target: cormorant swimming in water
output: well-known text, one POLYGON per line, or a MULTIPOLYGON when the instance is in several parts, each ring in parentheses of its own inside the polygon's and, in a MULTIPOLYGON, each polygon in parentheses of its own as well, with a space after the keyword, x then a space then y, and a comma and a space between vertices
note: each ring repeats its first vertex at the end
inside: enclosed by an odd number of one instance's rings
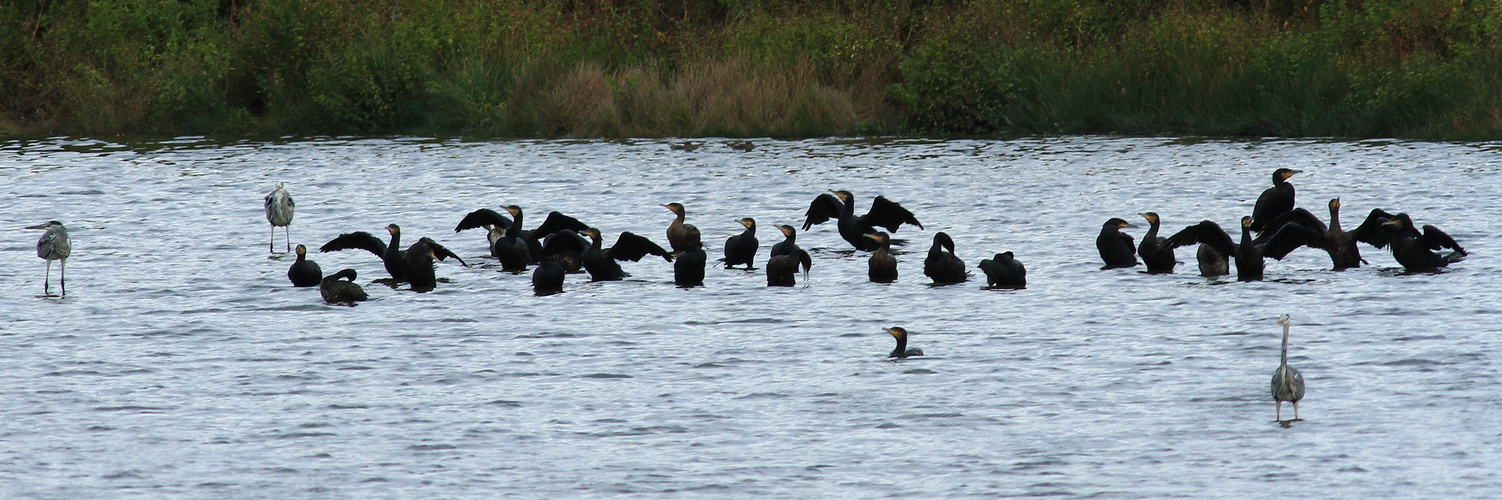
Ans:
POLYGON ((700 239, 700 232, 696 226, 684 223, 686 215, 686 209, 682 204, 675 202, 661 205, 667 208, 676 215, 675 220, 668 226, 666 233, 671 248, 675 254, 686 251, 691 248, 690 242, 698 242, 696 246, 702 251, 702 243, 700 239))
POLYGON ((918 356, 923 356, 923 351, 918 348, 907 348, 908 338, 908 333, 903 327, 882 328, 896 339, 896 346, 893 351, 889 354, 889 358, 904 358, 918 356))
POLYGON ((62 295, 66 295, 65 280, 65 267, 67 258, 71 255, 71 242, 66 229, 62 223, 54 220, 38 225, 25 228, 46 230, 36 244, 38 258, 43 258, 46 263, 46 270, 44 276, 44 295, 50 296, 50 265, 53 260, 60 260, 60 284, 62 295))
POLYGON ((321 280, 320 289, 321 295, 327 303, 336 303, 362 301, 368 300, 368 296, 358 284, 354 283, 358 273, 353 269, 344 269, 321 280), (346 282, 340 278, 347 278, 346 282))
POLYGON ((1252 214, 1252 222, 1250 229, 1254 232, 1262 232, 1267 223, 1277 217, 1294 209, 1295 205, 1295 190, 1293 185, 1287 182, 1288 177, 1303 171, 1284 168, 1278 168, 1272 174, 1273 187, 1267 189, 1260 195, 1255 204, 1252 214))
POLYGON ((497 226, 489 226, 490 253, 502 264, 502 270, 513 272, 524 272, 531 259, 531 252, 527 241, 515 235, 505 227, 497 226))
POLYGON ((873 234, 866 234, 865 237, 875 240, 878 245, 877 249, 873 252, 868 261, 868 274, 870 281, 878 283, 888 283, 895 282, 898 278, 897 259, 890 253, 890 236, 884 232, 878 232, 873 234))
POLYGON ((384 243, 378 238, 364 231, 342 234, 320 247, 320 252, 326 252, 350 249, 364 249, 381 258, 387 271, 395 281, 406 281, 406 266, 402 258, 402 252, 400 248, 400 228, 395 224, 390 224, 386 227, 391 236, 390 244, 384 243))
POLYGON ((624 232, 619 235, 614 246, 602 250, 602 239, 599 229, 589 228, 583 232, 591 241, 590 246, 582 253, 582 266, 591 276, 592 281, 607 281, 620 280, 630 275, 624 272, 617 261, 638 261, 648 254, 661 256, 668 261, 672 260, 669 252, 646 238, 630 232, 624 232))
POLYGON ((566 273, 561 264, 554 260, 545 259, 535 267, 532 277, 532 284, 535 295, 541 296, 555 294, 561 292, 566 273))
POLYGON ((1287 359, 1290 317, 1284 314, 1277 323, 1283 326, 1283 335, 1280 364, 1273 374, 1271 386, 1271 391, 1275 401, 1276 419, 1281 422, 1281 404, 1285 401, 1292 402, 1294 409, 1294 420, 1299 420, 1298 413, 1298 404, 1305 394, 1305 385, 1301 373, 1296 369, 1288 365, 1287 359))
POLYGON ((951 237, 943 232, 935 233, 933 243, 924 262, 924 274, 932 279, 935 284, 950 284, 964 282, 968 277, 964 262, 954 254, 954 243, 951 237))
POLYGON ((821 194, 812 202, 806 214, 807 218, 801 229, 805 231, 832 218, 837 218, 840 235, 857 249, 868 251, 875 250, 879 244, 863 235, 876 232, 875 227, 882 227, 894 233, 905 223, 923 227, 913 214, 899 204, 888 200, 882 196, 876 197, 870 210, 864 215, 857 218, 854 214, 854 197, 849 191, 832 191, 835 195, 821 194))
POLYGON ((522 239, 527 245, 529 263, 536 263, 542 259, 542 240, 548 236, 565 229, 577 232, 588 228, 588 226, 574 218, 555 211, 551 212, 541 225, 532 230, 523 230, 523 210, 517 205, 502 207, 513 217, 510 219, 492 210, 482 209, 467 214, 455 228, 455 232, 473 228, 492 226, 506 228, 507 234, 522 239))
POLYGON ((1015 260, 1012 251, 997 254, 991 259, 981 261, 978 267, 986 274, 988 286, 995 288, 1012 288, 1021 289, 1026 287, 1026 270, 1022 263, 1015 260))
POLYGON ((674 278, 676 286, 685 287, 703 286, 707 257, 697 231, 690 234, 688 241, 683 242, 684 248, 676 257, 674 264, 674 278))
POLYGON ((796 282, 796 274, 799 267, 801 265, 807 281, 807 274, 811 266, 811 256, 805 251, 795 246, 790 254, 779 255, 769 259, 765 265, 768 282, 768 286, 794 286, 796 282))
POLYGON ((1134 237, 1120 232, 1120 229, 1129 227, 1133 228, 1138 227, 1120 218, 1112 218, 1104 223, 1096 242, 1099 253, 1105 264, 1101 269, 1108 269, 1137 266, 1138 262, 1135 255, 1134 237))
POLYGON ((306 259, 307 248, 300 243, 296 248, 296 259, 287 272, 287 276, 295 287, 307 287, 319 285, 322 278, 321 268, 316 262, 306 259))
POLYGON ((572 230, 565 229, 554 233, 546 238, 542 250, 542 261, 550 260, 558 262, 567 274, 578 272, 582 269, 584 252, 590 248, 590 241, 572 230))
POLYGON ((1328 227, 1310 212, 1301 208, 1297 208, 1270 221, 1256 241, 1261 242, 1270 237, 1285 224, 1295 223, 1314 230, 1321 237, 1309 239, 1306 245, 1326 250, 1332 260, 1335 271, 1359 267, 1364 263, 1356 243, 1362 242, 1382 248, 1382 223, 1394 217, 1381 209, 1373 209, 1362 224, 1352 231, 1347 232, 1342 229, 1339 218, 1340 198, 1333 198, 1328 203, 1330 214, 1330 223, 1328 227))
POLYGON ((759 247, 759 242, 755 235, 756 224, 753 218, 743 218, 737 221, 746 228, 742 233, 731 236, 726 241, 724 249, 725 259, 725 265, 727 269, 735 265, 744 264, 748 270, 752 268, 754 256, 759 247))
POLYGON ((285 189, 283 183, 278 183, 276 188, 264 198, 264 206, 267 220, 271 225, 271 240, 269 244, 269 251, 274 253, 274 239, 275 227, 283 227, 286 234, 286 243, 290 248, 290 224, 294 215, 295 204, 291 196, 285 189))
MULTIPOLYGON (((1246 216, 1241 219, 1242 239, 1240 245, 1232 243, 1231 237, 1213 222, 1207 221, 1188 227, 1169 238, 1167 244, 1174 247, 1197 243, 1203 243, 1219 254, 1235 256, 1238 281, 1258 281, 1264 278, 1264 257, 1271 257, 1280 260, 1293 250, 1312 239, 1320 237, 1315 230, 1293 223, 1286 224, 1264 242, 1254 242, 1250 228, 1252 217, 1246 216)), ((1201 262, 1201 270, 1205 269, 1206 263, 1201 262)))
POLYGON ((1177 262, 1172 247, 1165 244, 1166 238, 1158 236, 1160 225, 1160 217, 1155 212, 1140 213, 1150 224, 1149 230, 1144 236, 1138 247, 1137 251, 1149 274, 1172 273, 1177 262))
POLYGON ((448 258, 454 258, 467 268, 468 266, 461 258, 432 239, 424 237, 404 251, 402 256, 405 263, 405 274, 413 290, 422 291, 430 290, 436 287, 437 282, 434 270, 434 260, 444 260, 448 258))
POLYGON ((785 237, 783 241, 777 243, 772 246, 769 258, 789 254, 798 247, 796 243, 796 231, 792 226, 786 225, 776 226, 785 237))
POLYGON ((1405 213, 1399 213, 1391 220, 1382 224, 1394 258, 1406 269, 1412 271, 1434 271, 1447 266, 1450 263, 1462 260, 1467 253, 1455 240, 1435 226, 1424 225, 1422 234, 1416 229, 1410 217, 1405 213), (1445 248, 1452 248, 1453 252, 1443 255, 1433 252, 1445 248))

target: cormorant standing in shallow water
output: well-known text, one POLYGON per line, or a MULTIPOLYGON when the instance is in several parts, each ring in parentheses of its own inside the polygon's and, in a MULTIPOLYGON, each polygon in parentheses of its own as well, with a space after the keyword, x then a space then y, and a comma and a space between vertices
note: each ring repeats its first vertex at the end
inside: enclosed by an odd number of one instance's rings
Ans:
POLYGON ((743 218, 738 221, 746 229, 740 234, 729 237, 724 246, 725 265, 727 269, 735 265, 744 264, 748 270, 752 268, 755 253, 759 247, 759 242, 755 235, 756 224, 753 218, 743 218))
POLYGON ((541 296, 555 294, 561 292, 566 273, 561 264, 553 260, 544 260, 533 269, 532 284, 535 295, 541 296))
POLYGON ((1146 266, 1147 272, 1153 274, 1172 273, 1177 262, 1172 247, 1165 244, 1166 238, 1158 236, 1160 228, 1160 219, 1157 213, 1150 212, 1140 214, 1150 223, 1149 231, 1144 235, 1137 252, 1146 266))
POLYGON ((502 208, 512 215, 510 219, 492 210, 486 209, 477 210, 466 215, 455 228, 455 232, 474 228, 492 226, 506 229, 506 234, 521 239, 528 249, 528 263, 538 262, 542 257, 542 240, 547 236, 566 229, 578 232, 588 228, 588 226, 574 218, 556 211, 550 212, 542 224, 533 230, 524 230, 523 225, 524 213, 518 205, 510 205, 502 208))
POLYGON ((454 258, 467 268, 466 263, 455 254, 433 240, 424 237, 409 247, 403 254, 407 279, 413 290, 422 291, 430 290, 436 287, 437 282, 434 270, 434 261, 449 258, 454 258))
POLYGON ((358 284, 354 283, 358 273, 353 269, 344 269, 334 274, 321 279, 320 288, 321 295, 327 303, 337 303, 361 301, 367 300, 368 296, 358 284), (340 279, 347 277, 347 281, 340 279))
POLYGON ((789 254, 798 247, 796 243, 796 231, 792 226, 786 225, 776 226, 785 237, 783 241, 777 243, 772 246, 769 258, 789 254))
POLYGON ((1294 209, 1295 205, 1295 190, 1293 185, 1287 182, 1288 177, 1303 171, 1284 168, 1278 168, 1272 174, 1273 187, 1266 189, 1259 197, 1254 206, 1250 229, 1255 232, 1262 232, 1267 223, 1277 217, 1294 209))
POLYGON ((879 246, 872 254, 868 261, 868 274, 870 281, 880 283, 888 283, 895 282, 898 278, 898 272, 897 261, 890 251, 890 236, 884 232, 878 232, 873 234, 868 234, 864 236, 875 240, 879 246))
POLYGON ((566 273, 572 273, 579 272, 583 265, 583 254, 590 246, 590 241, 572 230, 565 229, 556 232, 546 238, 541 255, 543 261, 553 260, 559 263, 566 273))
POLYGON ((1434 271, 1461 260, 1467 255, 1466 251, 1451 237, 1433 225, 1424 225, 1422 234, 1416 229, 1410 217, 1405 213, 1398 213, 1392 220, 1385 222, 1382 226, 1394 257, 1408 271, 1434 271), (1453 252, 1443 255, 1433 252, 1445 248, 1452 248, 1453 252))
POLYGON ((702 243, 699 239, 697 231, 693 231, 689 240, 683 243, 685 247, 683 251, 678 254, 674 263, 674 278, 676 286, 685 287, 703 286, 707 256, 703 249, 702 243))
POLYGON ((296 259, 287 272, 287 276, 295 287, 303 287, 318 286, 322 278, 321 269, 317 263, 306 259, 307 248, 303 245, 299 244, 296 248, 296 259))
POLYGON ((686 215, 686 209, 681 203, 675 203, 662 204, 677 216, 665 231, 671 248, 675 254, 686 251, 690 249, 690 241, 694 242, 702 252, 702 243, 700 239, 700 232, 696 226, 684 222, 686 215))
POLYGON ((391 238, 389 244, 383 242, 378 238, 364 231, 342 234, 319 248, 320 252, 326 252, 350 249, 363 249, 368 251, 382 259, 385 267, 394 281, 406 281, 406 265, 402 258, 402 252, 400 248, 401 229, 395 224, 389 224, 387 228, 391 238))
POLYGON ((26 229, 40 229, 46 231, 38 240, 36 246, 38 257, 44 259, 46 263, 46 270, 44 276, 44 295, 50 296, 50 265, 53 260, 60 260, 60 284, 62 295, 66 295, 65 280, 65 272, 66 260, 71 254, 71 242, 66 229, 61 222, 53 220, 39 225, 26 227, 26 229))
POLYGON ((804 272, 806 281, 808 271, 811 267, 811 256, 805 251, 795 246, 790 254, 775 256, 768 260, 765 266, 768 280, 768 286, 794 286, 796 282, 796 274, 800 264, 804 272))
POLYGON ((1276 419, 1281 422, 1281 404, 1285 401, 1292 402, 1294 409, 1294 420, 1299 420, 1298 413, 1298 404, 1305 394, 1305 385, 1301 373, 1296 369, 1288 365, 1287 359, 1290 317, 1284 314, 1277 323, 1283 326, 1283 336, 1280 363, 1272 378, 1271 391, 1275 401, 1276 419))
POLYGON ((1103 224, 1102 229, 1097 238, 1096 244, 1101 257, 1106 264, 1101 269, 1107 269, 1137 266, 1138 262, 1135 255, 1135 248, 1133 236, 1120 232, 1120 229, 1129 227, 1133 228, 1137 227, 1120 218, 1111 218, 1103 224))
POLYGON ((954 243, 951 237, 943 232, 935 233, 933 243, 924 262, 924 274, 932 279, 935 284, 950 284, 964 282, 968 278, 965 265, 954 253, 954 243))
POLYGON ((922 225, 910 211, 882 196, 876 197, 870 210, 864 215, 857 218, 854 214, 854 197, 849 191, 832 191, 834 195, 822 194, 815 199, 806 213, 807 218, 801 229, 805 231, 832 218, 838 218, 838 229, 841 236, 859 250, 871 251, 876 249, 879 244, 863 236, 875 232, 875 227, 881 227, 895 233, 903 223, 915 225, 922 229, 922 225))
POLYGON ((908 338, 908 333, 903 327, 882 328, 896 339, 896 346, 893 351, 889 354, 889 358, 904 358, 916 356, 923 356, 923 351, 918 348, 907 348, 908 338))
POLYGON ((274 253, 274 239, 275 227, 283 227, 286 234, 286 243, 290 248, 290 224, 294 215, 295 204, 291 196, 285 189, 283 183, 278 183, 276 188, 264 198, 264 206, 267 220, 271 225, 271 240, 269 244, 269 251, 274 253))
POLYGON ((531 260, 531 251, 527 242, 521 238, 511 233, 509 229, 499 226, 490 226, 488 237, 490 241, 490 252, 502 265, 503 270, 511 272, 524 272, 531 260))
POLYGON ((624 272, 617 261, 638 261, 648 254, 661 256, 668 261, 672 260, 669 252, 646 238, 630 232, 624 232, 619 235, 614 246, 602 250, 602 239, 599 229, 589 228, 584 231, 584 235, 590 238, 590 247, 582 253, 582 266, 591 276, 592 281, 609 281, 620 280, 630 275, 624 272))
POLYGON ((1306 245, 1326 250, 1332 260, 1335 271, 1359 267, 1364 263, 1356 243, 1362 242, 1381 248, 1382 232, 1381 223, 1393 219, 1392 215, 1380 209, 1373 209, 1362 224, 1352 231, 1348 232, 1342 230, 1339 217, 1340 198, 1333 198, 1328 203, 1330 214, 1330 223, 1328 227, 1310 212, 1301 208, 1297 208, 1270 221, 1256 241, 1261 242, 1269 238, 1285 225, 1289 223, 1295 223, 1314 230, 1320 236, 1311 238, 1306 245))
MULTIPOLYGON (((1197 225, 1191 226, 1170 237, 1167 244, 1175 247, 1202 242, 1219 254, 1235 256, 1238 281, 1261 281, 1264 276, 1264 257, 1271 257, 1280 260, 1293 250, 1304 245, 1311 239, 1320 237, 1315 231, 1295 223, 1286 224, 1264 242, 1259 243, 1254 241, 1250 227, 1252 218, 1248 216, 1241 219, 1242 239, 1240 244, 1234 244, 1229 236, 1216 224, 1210 221, 1203 221, 1197 225)), ((1207 265, 1202 261, 1201 270, 1207 265)))
POLYGON ((986 274, 988 286, 995 288, 1012 288, 1021 289, 1026 287, 1026 270, 1022 263, 1015 260, 1012 251, 997 254, 991 259, 981 261, 978 267, 986 274))

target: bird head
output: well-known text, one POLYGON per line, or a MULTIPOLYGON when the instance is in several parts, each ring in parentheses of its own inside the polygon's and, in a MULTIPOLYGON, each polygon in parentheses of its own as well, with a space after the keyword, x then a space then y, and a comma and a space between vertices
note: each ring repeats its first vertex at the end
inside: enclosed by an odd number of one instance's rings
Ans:
POLYGON ((909 334, 904 328, 900 327, 890 327, 888 328, 883 328, 883 330, 890 334, 895 338, 900 339, 904 338, 909 334))
POLYGON ((514 217, 521 215, 521 208, 516 205, 509 205, 503 208, 514 217))
POLYGON ((684 211, 685 209, 683 205, 676 202, 660 205, 665 207, 674 213, 678 215, 684 215, 684 211))
POLYGON ((1337 197, 1330 200, 1328 204, 1329 208, 1333 210, 1338 210, 1341 206, 1341 201, 1339 197, 1337 197))
POLYGON ((1275 324, 1281 325, 1285 325, 1289 324, 1291 319, 1289 315, 1285 314, 1280 317, 1275 324))
POLYGON ((784 235, 786 237, 790 237, 796 235, 796 230, 792 226, 786 225, 779 225, 778 228, 784 235))
POLYGON ((741 218, 738 222, 747 228, 752 228, 756 225, 754 219, 750 218, 741 218))
POLYGON ((1250 228, 1250 227, 1254 219, 1250 216, 1244 216, 1241 220, 1242 227, 1246 228, 1250 228))
POLYGON ((393 235, 397 235, 400 233, 400 229, 398 225, 393 223, 394 224, 389 224, 386 227, 389 233, 393 235))
POLYGON ((1156 224, 1160 222, 1159 216, 1154 212, 1148 212, 1144 213, 1139 213, 1139 215, 1145 218, 1148 222, 1152 224, 1156 224))

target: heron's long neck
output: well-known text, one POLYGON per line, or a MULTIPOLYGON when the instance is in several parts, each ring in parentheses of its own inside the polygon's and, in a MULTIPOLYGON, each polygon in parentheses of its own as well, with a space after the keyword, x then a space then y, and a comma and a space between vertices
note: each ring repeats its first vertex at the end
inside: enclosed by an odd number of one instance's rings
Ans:
POLYGON ((1290 327, 1286 322, 1283 326, 1283 337, 1280 361, 1280 366, 1287 367, 1287 357, 1290 327))

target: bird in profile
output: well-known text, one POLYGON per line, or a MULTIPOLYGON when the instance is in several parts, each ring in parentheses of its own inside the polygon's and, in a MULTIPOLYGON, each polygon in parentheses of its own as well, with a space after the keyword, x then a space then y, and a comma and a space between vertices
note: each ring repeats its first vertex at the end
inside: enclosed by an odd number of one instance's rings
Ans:
POLYGON ((535 263, 541 260, 543 243, 546 237, 563 230, 578 232, 587 229, 589 226, 572 217, 556 211, 550 212, 544 222, 535 229, 527 230, 523 228, 524 212, 517 204, 501 207, 509 214, 511 218, 489 209, 479 209, 466 215, 455 228, 455 232, 482 227, 490 228, 493 235, 495 227, 506 228, 506 234, 522 240, 528 249, 528 263, 535 263))
POLYGON ((1416 227, 1407 213, 1399 213, 1390 220, 1383 223, 1384 237, 1394 257, 1408 271, 1434 271, 1446 267, 1451 263, 1462 260, 1468 254, 1454 239, 1435 226, 1424 225, 1422 234, 1416 227), (1442 255, 1434 251, 1450 247, 1452 252, 1442 255))
POLYGON ((951 237, 944 232, 940 232, 934 235, 933 243, 924 262, 924 274, 932 279, 935 284, 950 284, 963 282, 967 280, 968 276, 964 262, 953 253, 955 245, 951 237))
POLYGON ((1273 186, 1265 190, 1259 197, 1255 203, 1252 218, 1251 230, 1255 232, 1262 232, 1269 221, 1294 209, 1295 205, 1295 190, 1293 185, 1286 180, 1290 177, 1303 171, 1284 168, 1278 168, 1273 172, 1272 177, 1273 186))
POLYGON ((1329 255, 1336 271, 1359 267, 1365 262, 1361 256, 1357 243, 1362 242, 1381 248, 1383 236, 1382 223, 1394 218, 1394 216, 1380 209, 1373 209, 1361 225, 1349 232, 1343 230, 1340 223, 1339 212, 1341 206, 1340 197, 1329 200, 1330 223, 1328 227, 1310 212, 1302 208, 1296 208, 1289 212, 1272 219, 1255 241, 1261 242, 1270 237, 1286 224, 1295 223, 1314 230, 1318 237, 1312 237, 1306 245, 1326 250, 1329 255))
POLYGON ((796 231, 792 226, 786 225, 778 225, 777 227, 784 236, 784 240, 773 245, 769 257, 773 257, 791 254, 793 250, 798 248, 796 241, 796 231))
MULTIPOLYGON (((1259 281, 1264 278, 1265 256, 1281 260, 1293 250, 1320 236, 1316 231, 1295 223, 1286 224, 1264 242, 1254 242, 1251 229, 1252 217, 1246 216, 1241 219, 1242 239, 1240 244, 1233 243, 1231 237, 1212 221, 1205 221, 1182 230, 1169 238, 1167 244, 1174 247, 1200 243, 1210 247, 1217 255, 1234 255, 1238 281, 1259 281)), ((1208 264, 1201 261, 1202 273, 1208 264)))
POLYGON ((770 258, 765 265, 768 282, 768 286, 777 286, 788 287, 796 285, 796 274, 800 265, 805 275, 805 282, 808 278, 808 272, 811 267, 811 256, 805 251, 795 246, 789 254, 780 255, 770 258))
POLYGON ((924 355, 920 348, 907 348, 908 332, 901 327, 882 328, 896 339, 896 346, 893 351, 889 354, 888 358, 904 358, 924 355))
POLYGON ((436 288, 437 282, 434 267, 434 261, 440 261, 450 258, 458 260, 463 266, 468 267, 466 263, 455 254, 435 241, 425 237, 409 247, 406 251, 402 252, 402 259, 405 264, 405 275, 413 290, 420 291, 426 291, 436 288))
POLYGON ((1281 404, 1286 401, 1291 402, 1294 409, 1294 420, 1299 420, 1298 413, 1299 401, 1305 396, 1305 385, 1301 372, 1287 364, 1290 326, 1290 317, 1286 314, 1279 319, 1277 323, 1283 327, 1283 335, 1280 364, 1273 374, 1271 385, 1271 390, 1275 403, 1276 419, 1281 422, 1281 404))
POLYGON ((508 229, 500 226, 490 226, 488 237, 490 244, 491 255, 500 262, 504 271, 515 272, 521 272, 526 270, 527 266, 531 261, 531 252, 527 242, 508 229))
POLYGON ((876 227, 881 227, 894 234, 902 224, 911 224, 923 229, 922 225, 912 213, 897 203, 890 201, 883 196, 876 197, 870 210, 864 215, 856 217, 854 213, 855 196, 846 190, 832 190, 832 194, 821 194, 810 204, 802 230, 807 231, 813 226, 827 221, 831 218, 836 218, 839 232, 843 238, 858 250, 871 251, 879 247, 878 243, 864 236, 876 232, 876 227))
POLYGON ((748 270, 752 268, 754 256, 759 247, 759 242, 755 235, 756 223, 753 218, 743 218, 738 221, 745 228, 743 232, 729 237, 726 241, 724 249, 724 262, 727 269, 737 265, 744 264, 748 270))
POLYGON ((322 296, 327 303, 347 303, 367 300, 368 296, 360 286, 353 281, 358 277, 355 269, 344 269, 338 272, 323 278, 320 283, 320 291, 322 296))
POLYGON ((707 257, 696 229, 690 235, 688 240, 683 243, 684 249, 678 253, 674 262, 674 283, 680 287, 694 287, 703 285, 707 257))
POLYGON ((622 270, 618 261, 637 261, 649 254, 663 257, 667 261, 673 260, 669 252, 648 239, 630 232, 621 233, 613 246, 607 249, 602 249, 602 239, 600 231, 595 228, 587 228, 584 233, 590 240, 590 246, 581 254, 582 266, 591 276, 592 281, 611 281, 620 280, 630 275, 622 270))
POLYGON ((263 199, 266 217, 271 226, 271 241, 268 250, 274 254, 274 235, 276 227, 284 227, 288 248, 290 252, 290 224, 293 218, 295 205, 293 199, 284 187, 284 183, 278 183, 277 187, 263 199))
POLYGON ((1119 231, 1123 228, 1134 228, 1139 227, 1119 218, 1111 218, 1104 223, 1096 242, 1099 253, 1105 264, 1101 269, 1110 269, 1136 266, 1138 262, 1135 255, 1134 237, 1119 231))
POLYGON ((1150 226, 1149 230, 1143 237, 1138 247, 1137 252, 1150 274, 1172 273, 1177 262, 1172 247, 1165 244, 1167 239, 1158 235, 1161 221, 1159 215, 1153 212, 1147 212, 1139 214, 1149 222, 1150 226))
POLYGON ((700 242, 695 244, 702 252, 702 243, 700 239, 700 232, 697 227, 684 222, 686 215, 686 210, 683 204, 675 202, 661 205, 668 209, 676 215, 675 220, 667 227, 666 232, 670 247, 675 254, 690 250, 690 242, 700 242))
POLYGON ((995 254, 992 259, 982 260, 978 267, 986 274, 988 286, 995 288, 1010 288, 1021 289, 1026 287, 1026 271, 1024 265, 1015 259, 1011 251, 995 254))
POLYGON ((890 236, 883 231, 864 235, 876 241, 878 246, 868 260, 868 276, 870 281, 878 283, 888 283, 895 282, 898 278, 898 271, 897 260, 890 252, 890 236))
POLYGON ((60 264, 60 283, 61 295, 66 295, 65 280, 65 271, 66 261, 71 253, 71 243, 66 229, 61 222, 53 220, 42 224, 26 227, 26 229, 38 229, 46 231, 39 239, 36 246, 38 257, 46 260, 46 270, 44 276, 44 295, 50 296, 50 265, 53 260, 58 260, 60 264))
POLYGON ((307 249, 304 245, 300 244, 296 248, 296 259, 287 272, 287 276, 295 287, 305 287, 318 286, 323 278, 321 269, 317 263, 306 258, 307 249))
POLYGON ((536 296, 544 296, 562 292, 563 285, 566 273, 562 265, 554 260, 543 260, 534 269, 532 277, 532 285, 536 296))
POLYGON ((319 248, 320 252, 338 251, 348 249, 362 249, 368 251, 382 259, 385 268, 394 281, 407 281, 406 264, 402 257, 403 253, 400 247, 401 230, 397 224, 390 224, 386 227, 391 237, 389 244, 382 241, 369 233, 362 231, 342 234, 326 243, 319 248))

